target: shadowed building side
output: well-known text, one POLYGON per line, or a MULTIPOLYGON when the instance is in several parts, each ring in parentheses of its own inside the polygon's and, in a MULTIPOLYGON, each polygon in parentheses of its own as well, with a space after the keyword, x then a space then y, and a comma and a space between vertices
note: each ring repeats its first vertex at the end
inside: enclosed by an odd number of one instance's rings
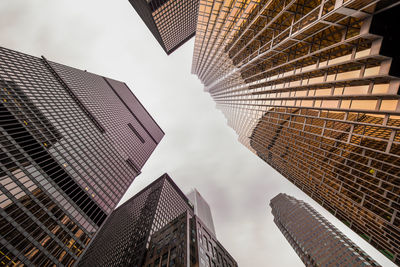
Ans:
POLYGON ((193 215, 193 209, 189 201, 167 174, 164 174, 115 210, 107 220, 94 239, 78 264, 78 266, 142 266, 145 260, 151 236, 160 229, 186 211, 193 215))
POLYGON ((199 0, 129 0, 129 1, 161 46, 165 52, 169 55, 193 37, 196 32, 197 17, 199 2, 199 0))
POLYGON ((93 236, 117 204, 161 139, 164 134, 156 123, 137 100, 135 107, 130 107, 124 103, 130 100, 122 93, 130 91, 125 84, 111 79, 49 61, 44 58, 38 58, 4 48, 0 48, 0 192, 0 263, 7 265, 20 265, 37 266, 58 265, 71 266, 77 261, 93 236))

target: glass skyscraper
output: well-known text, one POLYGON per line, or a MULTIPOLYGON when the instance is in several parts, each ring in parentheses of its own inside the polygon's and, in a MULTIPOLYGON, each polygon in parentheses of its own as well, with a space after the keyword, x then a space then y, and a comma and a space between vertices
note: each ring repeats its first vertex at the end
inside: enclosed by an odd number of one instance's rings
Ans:
POLYGON ((397 16, 400 11, 396 1, 331 0, 323 1, 290 1, 266 0, 244 1, 200 0, 199 13, 192 67, 192 73, 197 75, 226 117, 229 124, 239 135, 239 141, 324 207, 394 262, 400 265, 400 198, 400 99, 399 94, 400 75, 398 46, 400 42, 397 27, 397 16))
POLYGON ((94 239, 78 264, 78 266, 130 266, 134 267, 149 266, 162 266, 166 267, 181 266, 204 267, 215 266, 236 267, 237 263, 218 241, 213 233, 198 216, 194 215, 194 206, 167 174, 163 175, 116 209, 109 217, 94 239))
POLYGON ((129 0, 131 4, 159 43, 165 52, 169 55, 195 35, 196 29, 198 7, 199 5, 199 0, 129 0))
POLYGON ((272 199, 270 203, 275 223, 306 266, 381 266, 349 239, 314 209, 309 204, 282 193, 272 199))
POLYGON ((6 265, 33 265, 40 266, 61 265, 70 266, 75 263, 106 218, 113 210, 162 138, 164 133, 124 83, 111 79, 50 61, 0 47, 0 79, 1 109, 0 140, 1 144, 0 165, 0 263, 6 265))
POLYGON ((192 189, 187 195, 188 199, 190 200, 193 205, 194 209, 194 213, 203 221, 208 229, 216 236, 216 234, 214 224, 210 207, 206 201, 197 190, 198 189, 192 189))

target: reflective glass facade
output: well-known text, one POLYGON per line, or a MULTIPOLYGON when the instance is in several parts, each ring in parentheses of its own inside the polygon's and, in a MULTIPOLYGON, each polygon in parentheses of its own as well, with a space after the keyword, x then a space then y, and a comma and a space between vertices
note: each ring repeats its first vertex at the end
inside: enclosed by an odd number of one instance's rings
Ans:
POLYGON ((178 48, 195 35, 199 0, 130 0, 130 2, 164 50, 169 55, 178 48))
POLYGON ((330 0, 324 1, 264 1, 260 0, 238 1, 200 0, 199 11, 192 70, 200 79, 226 117, 229 125, 237 132, 242 143, 359 234, 390 259, 399 265, 400 223, 400 176, 400 152, 399 55, 397 47, 400 42, 396 27, 396 17, 399 12, 397 1, 330 0))
POLYGON ((195 230, 197 238, 196 246, 197 250, 193 255, 198 255, 198 267, 237 267, 238 265, 236 261, 222 245, 217 239, 214 234, 198 216, 195 216, 194 219, 195 230))
POLYGON ((171 267, 175 266, 208 267, 214 266, 223 267, 236 267, 237 263, 217 240, 215 236, 194 213, 193 205, 168 175, 164 174, 114 211, 94 238, 88 249, 79 261, 78 266, 128 266, 139 267, 143 266, 171 267))
POLYGON ((361 249, 349 239, 308 204, 303 201, 300 201, 290 196, 281 193, 272 199, 270 203, 274 217, 274 221, 306 266, 380 266, 361 249))
POLYGON ((187 211, 192 215, 193 209, 189 201, 168 175, 164 174, 114 211, 98 233, 77 266, 142 266, 145 259, 151 236, 163 227, 183 213, 187 211))
POLYGON ((145 262, 142 266, 162 266, 166 267, 189 266, 187 267, 197 266, 197 257, 193 254, 195 251, 195 232, 193 222, 193 218, 187 210, 151 236, 149 247, 145 262), (189 238, 190 235, 193 238, 189 238))
POLYGON ((129 90, 123 83, 87 72, 7 49, 0 47, 0 115, 1 119, 0 130, 1 153, 0 158, 0 263, 4 265, 27 265, 32 266, 73 265, 85 249, 96 231, 115 207, 123 195, 163 136, 163 132, 129 90), (143 143, 127 124, 131 124, 142 137, 143 143))
POLYGON ((162 228, 151 236, 148 252, 146 256, 146 260, 143 266, 148 267, 176 267, 180 266, 201 267, 238 267, 237 263, 232 257, 218 241, 213 233, 207 228, 203 222, 197 215, 193 216, 188 212, 184 212, 178 217, 162 228))

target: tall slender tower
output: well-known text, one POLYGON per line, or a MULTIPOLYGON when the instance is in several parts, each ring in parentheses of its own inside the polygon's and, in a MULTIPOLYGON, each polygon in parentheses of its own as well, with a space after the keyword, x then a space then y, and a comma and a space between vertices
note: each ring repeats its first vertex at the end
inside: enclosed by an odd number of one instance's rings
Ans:
POLYGON ((93 240, 88 249, 79 261, 78 266, 130 266, 134 267, 149 266, 160 266, 171 267, 176 266, 199 267, 213 266, 217 263, 227 267, 233 267, 237 266, 235 261, 217 240, 215 236, 194 213, 193 205, 168 175, 164 174, 115 210, 106 221, 93 240))
POLYGON ((196 31, 197 15, 199 3, 199 0, 129 0, 131 4, 159 43, 165 52, 169 55, 193 37, 196 31))
POLYGON ((192 189, 187 195, 188 199, 190 200, 194 207, 194 212, 205 224, 208 229, 215 235, 216 235, 214 224, 210 207, 206 201, 197 190, 198 189, 192 189))
POLYGON ((370 257, 360 248, 349 239, 307 203, 298 200, 293 197, 280 193, 271 200, 270 204, 275 223, 284 235, 306 266, 380 266, 370 257))
POLYGON ((93 236, 117 204, 162 138, 164 133, 124 83, 63 65, 0 47, 0 144, 0 263, 6 265, 15 265, 40 266, 61 265, 70 266, 74 264, 85 249, 93 236))
POLYGON ((397 1, 330 0, 324 1, 282 1, 278 0, 242 1, 223 1, 201 0, 193 59, 192 72, 197 75, 227 118, 228 124, 240 135, 238 140, 301 189, 393 261, 400 265, 400 142, 399 65, 397 17, 400 11, 397 1))

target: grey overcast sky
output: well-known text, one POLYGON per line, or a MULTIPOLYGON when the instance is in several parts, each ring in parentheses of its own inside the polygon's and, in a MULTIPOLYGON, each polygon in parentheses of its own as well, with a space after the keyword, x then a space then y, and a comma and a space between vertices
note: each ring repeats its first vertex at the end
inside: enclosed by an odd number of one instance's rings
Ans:
POLYGON ((194 41, 193 39, 171 55, 167 56, 145 26, 127 0, 0 0, 0 46, 37 56, 44 55, 50 60, 126 82, 133 92, 159 124, 166 134, 161 142, 125 195, 121 204, 166 171, 185 193, 195 186, 211 206, 218 239, 242 267, 287 266, 303 266, 301 261, 274 223, 268 203, 270 199, 280 192, 284 192, 309 203, 383 266, 396 266, 386 258, 265 163, 237 141, 237 135, 227 125, 223 114, 217 109, 211 97, 203 91, 202 85, 196 76, 190 74, 194 41))

